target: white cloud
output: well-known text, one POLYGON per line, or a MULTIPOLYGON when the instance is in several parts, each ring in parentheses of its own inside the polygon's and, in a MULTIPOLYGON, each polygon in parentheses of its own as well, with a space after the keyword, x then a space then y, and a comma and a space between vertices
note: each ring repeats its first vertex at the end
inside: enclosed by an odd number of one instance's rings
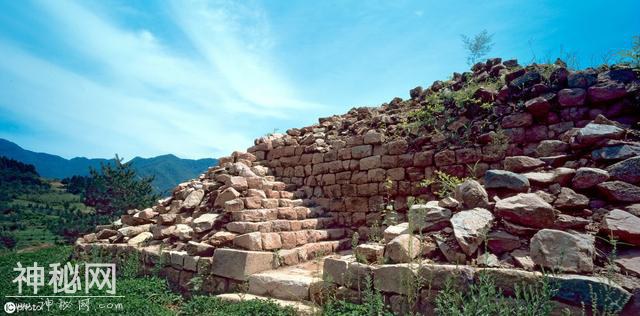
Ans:
POLYGON ((66 148, 52 140, 49 147, 42 143, 44 149, 67 156, 74 156, 85 152, 89 155, 108 156, 115 152, 125 155, 155 155, 169 152, 188 157, 227 155, 230 151, 246 149, 261 128, 237 121, 241 118, 285 120, 293 108, 299 111, 320 106, 296 97, 296 87, 285 78, 284 72, 269 52, 274 44, 266 15, 260 10, 226 2, 209 3, 180 1, 171 5, 176 24, 196 49, 196 56, 175 50, 155 34, 152 28, 129 29, 108 18, 108 14, 86 6, 81 2, 59 2, 43 1, 38 3, 48 15, 54 37, 62 42, 59 46, 86 61, 93 69, 74 69, 20 48, 14 43, 1 41, 0 82, 13 88, 0 92, 0 106, 34 127, 49 131, 72 145, 66 148), (88 150, 77 152, 79 146, 88 150))

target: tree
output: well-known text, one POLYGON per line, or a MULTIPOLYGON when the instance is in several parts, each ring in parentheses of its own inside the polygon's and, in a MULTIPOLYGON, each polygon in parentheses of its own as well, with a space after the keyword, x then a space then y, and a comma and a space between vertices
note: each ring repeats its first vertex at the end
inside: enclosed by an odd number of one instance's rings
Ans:
POLYGON ((640 36, 633 36, 633 43, 631 48, 627 50, 622 50, 618 53, 621 62, 625 62, 629 63, 633 67, 640 68, 640 36))
POLYGON ((100 171, 90 168, 90 180, 85 192, 85 204, 96 208, 96 215, 118 216, 123 214, 129 209, 150 207, 157 200, 158 196, 153 193, 153 189, 151 183, 154 177, 149 177, 139 178, 130 163, 123 163, 121 158, 116 155, 113 163, 105 163, 101 164, 100 171))
POLYGON ((489 34, 487 30, 483 30, 483 31, 479 33, 472 37, 465 35, 461 35, 463 43, 465 48, 468 52, 467 59, 467 64, 470 66, 475 64, 482 58, 486 56, 493 46, 492 38, 494 34, 489 34))

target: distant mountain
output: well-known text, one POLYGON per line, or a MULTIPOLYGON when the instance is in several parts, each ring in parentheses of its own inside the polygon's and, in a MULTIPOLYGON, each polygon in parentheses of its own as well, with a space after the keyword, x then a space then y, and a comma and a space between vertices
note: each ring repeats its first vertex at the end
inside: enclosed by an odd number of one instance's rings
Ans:
MULTIPOLYGON (((168 192, 181 182, 194 178, 206 171, 209 166, 217 165, 217 160, 208 158, 195 160, 189 159, 182 159, 170 154, 149 158, 136 157, 131 160, 134 168, 140 176, 156 176, 153 185, 157 192, 163 194, 168 192)), ((38 173, 43 177, 60 179, 77 175, 89 175, 89 167, 99 168, 101 163, 111 163, 113 159, 96 158, 92 159, 81 157, 66 159, 56 155, 35 152, 24 149, 10 141, 0 138, 0 155, 20 161, 24 163, 34 165, 38 173)))

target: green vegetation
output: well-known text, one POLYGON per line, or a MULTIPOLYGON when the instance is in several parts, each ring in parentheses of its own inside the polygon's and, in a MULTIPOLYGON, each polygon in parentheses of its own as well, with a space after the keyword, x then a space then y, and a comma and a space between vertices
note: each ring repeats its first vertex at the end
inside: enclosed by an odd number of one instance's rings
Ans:
POLYGON ((91 170, 91 177, 75 177, 68 179, 63 183, 41 178, 33 165, 25 164, 9 158, 0 157, 0 248, 22 248, 44 244, 70 243, 80 236, 94 229, 95 225, 109 223, 128 209, 150 206, 158 197, 152 193, 151 178, 139 179, 129 163, 103 164, 101 170, 91 170))
MULTIPOLYGON (((115 294, 123 298, 92 298, 90 303, 93 308, 90 312, 84 312, 79 314, 104 315, 210 315, 214 316, 233 315, 255 315, 292 316, 296 314, 292 308, 283 308, 270 301, 261 301, 249 300, 238 303, 226 302, 214 297, 206 296, 198 296, 188 299, 172 292, 166 280, 152 276, 137 277, 124 271, 117 278, 117 290, 115 294), (98 308, 98 304, 103 304, 104 308, 98 308)), ((30 252, 19 253, 12 251, 6 251, 0 252, 0 285, 0 293, 2 297, 18 294, 17 285, 11 281, 19 274, 12 269, 17 266, 17 262, 21 262, 23 266, 32 265, 36 261, 39 267, 45 267, 45 271, 50 271, 48 265, 54 263, 59 263, 63 266, 67 261, 77 265, 82 263, 71 260, 72 249, 68 246, 57 246, 30 252)), ((62 311, 58 309, 57 300, 53 299, 54 304, 49 312, 37 313, 47 315, 79 315, 77 299, 70 299, 72 303, 68 310, 62 311)), ((52 286, 43 286, 38 289, 38 295, 53 295, 52 286)), ((39 303, 41 298, 25 299, 14 299, 13 303, 24 302, 39 303)), ((32 294, 32 289, 23 287, 23 296, 32 294)), ((118 271, 127 269, 126 262, 116 267, 118 271)), ((49 276, 45 274, 45 280, 49 280, 49 276)), ((92 295, 105 295, 101 292, 92 295)))
POLYGON ((430 178, 423 180, 420 184, 420 186, 425 187, 435 185, 437 190, 435 193, 438 197, 443 198, 448 197, 453 195, 455 190, 457 186, 466 180, 466 178, 460 178, 446 173, 436 169, 434 176, 430 178))
POLYGON ((471 66, 487 55, 493 46, 492 39, 493 35, 489 34, 487 30, 484 30, 472 37, 465 35, 461 35, 464 46, 468 53, 467 58, 467 64, 471 66))
POLYGON ((509 298, 502 294, 502 290, 496 286, 494 278, 486 273, 480 273, 477 282, 471 285, 467 291, 463 292, 456 288, 451 277, 446 280, 444 288, 436 297, 435 302, 437 315, 455 316, 474 315, 514 315, 521 316, 550 315, 553 306, 551 299, 556 290, 546 277, 534 285, 515 284, 515 297, 509 298))
POLYGON ((626 50, 621 50, 618 54, 621 60, 621 62, 625 62, 630 64, 631 66, 636 68, 640 68, 640 35, 633 37, 633 42, 631 48, 626 50))
POLYGON ((0 248, 22 248, 45 243, 56 243, 70 241, 76 238, 78 234, 91 228, 92 224, 89 220, 79 221, 73 219, 84 219, 94 211, 90 208, 85 206, 79 196, 66 192, 60 183, 40 178, 34 166, 21 163, 12 159, 0 157, 0 248))
POLYGON ((101 170, 91 169, 89 185, 85 190, 84 203, 95 208, 97 214, 113 216, 119 216, 125 213, 129 209, 150 207, 159 197, 153 193, 152 185, 153 177, 146 177, 139 180, 135 171, 132 167, 131 162, 123 163, 121 158, 116 155, 114 165, 110 164, 101 164, 101 170))

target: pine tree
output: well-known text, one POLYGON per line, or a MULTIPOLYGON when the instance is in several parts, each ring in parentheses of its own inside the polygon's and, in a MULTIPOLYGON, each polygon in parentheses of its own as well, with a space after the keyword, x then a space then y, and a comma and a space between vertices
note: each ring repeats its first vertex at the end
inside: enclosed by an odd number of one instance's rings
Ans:
POLYGON ((148 177, 140 178, 132 167, 130 163, 123 163, 123 160, 116 155, 113 163, 105 163, 101 164, 100 170, 91 168, 90 173, 90 180, 86 189, 85 196, 85 204, 96 208, 96 215, 104 215, 112 217, 121 215, 130 209, 141 209, 151 206, 157 200, 158 196, 153 193, 153 189, 151 183, 154 177, 148 177))

